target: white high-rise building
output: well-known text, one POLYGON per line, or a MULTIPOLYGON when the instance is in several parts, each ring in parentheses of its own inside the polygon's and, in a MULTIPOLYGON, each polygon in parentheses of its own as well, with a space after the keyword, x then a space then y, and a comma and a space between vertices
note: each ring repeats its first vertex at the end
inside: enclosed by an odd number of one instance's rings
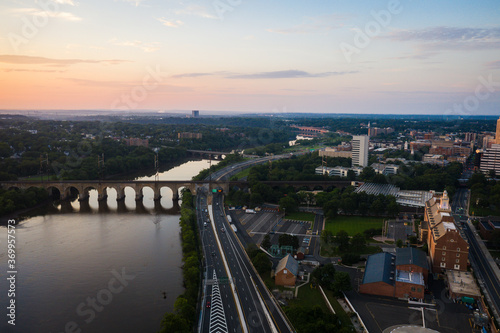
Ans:
POLYGON ((368 166, 368 158, 369 140, 369 136, 353 136, 352 143, 352 166, 359 166, 364 167, 368 166))

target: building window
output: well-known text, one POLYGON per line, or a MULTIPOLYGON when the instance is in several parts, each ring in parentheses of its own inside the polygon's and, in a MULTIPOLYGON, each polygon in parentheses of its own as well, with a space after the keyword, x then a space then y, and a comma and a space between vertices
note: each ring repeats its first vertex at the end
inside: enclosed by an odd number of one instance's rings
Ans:
POLYGON ((456 263, 460 263, 460 260, 458 259, 456 259, 456 263))
POLYGON ((446 267, 446 263, 445 262, 441 262, 440 265, 440 267, 445 268, 446 267))
POLYGON ((444 257, 442 257, 442 261, 445 261, 447 259, 444 257))
POLYGON ((450 242, 454 242, 454 239, 450 239, 450 242))
POLYGON ((460 248, 457 248, 457 251, 460 251, 460 248))
POLYGON ((458 253, 457 252, 456 257, 460 257, 460 253, 458 253))
POLYGON ((454 265, 454 269, 459 270, 460 269, 460 265, 456 264, 454 265))
POLYGON ((446 250, 446 246, 443 246, 443 250, 446 250))
POLYGON ((422 288, 418 287, 420 288, 417 288, 417 292, 420 292, 418 293, 422 292, 422 288))
POLYGON ((411 291, 414 292, 416 291, 416 288, 415 287, 411 287, 411 291))
POLYGON ((444 257, 446 254, 446 252, 443 251, 442 254, 444 257))

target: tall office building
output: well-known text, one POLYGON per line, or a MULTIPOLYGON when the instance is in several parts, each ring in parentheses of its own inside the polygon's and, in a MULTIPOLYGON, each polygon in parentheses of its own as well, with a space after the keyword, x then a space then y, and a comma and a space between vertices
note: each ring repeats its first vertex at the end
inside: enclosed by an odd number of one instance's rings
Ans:
POLYGON ((488 174, 492 170, 494 170, 496 175, 500 175, 500 144, 493 144, 490 148, 486 149, 481 156, 480 165, 480 170, 484 173, 488 174))
POLYGON ((192 117, 197 118, 195 117, 199 117, 199 111, 197 110, 193 110, 192 113, 192 117))
POLYGON ((497 121, 496 134, 496 144, 500 144, 500 117, 497 121))
POLYGON ((369 136, 353 136, 352 143, 352 166, 359 166, 364 167, 368 166, 368 158, 369 140, 369 136))

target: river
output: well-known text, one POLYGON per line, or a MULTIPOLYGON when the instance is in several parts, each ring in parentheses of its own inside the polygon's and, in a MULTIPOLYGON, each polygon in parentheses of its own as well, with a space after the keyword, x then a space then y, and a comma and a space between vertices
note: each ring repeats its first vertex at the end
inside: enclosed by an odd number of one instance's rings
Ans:
MULTIPOLYGON (((89 201, 80 203, 77 199, 71 202, 53 203, 47 209, 46 214, 25 219, 15 226, 16 260, 15 303, 16 309, 15 326, 8 324, 9 284, 7 280, 7 228, 0 225, 0 306, 2 315, 0 321, 0 332, 90 332, 94 333, 125 332, 157 332, 164 313, 172 310, 175 299, 183 292, 182 279, 182 255, 179 222, 179 206, 172 203, 172 192, 165 188, 160 202, 155 204, 152 190, 145 190, 143 202, 136 204, 132 189, 126 188, 126 200, 117 203, 115 191, 108 191, 108 200, 98 203, 96 191, 91 191, 89 201)), ((208 166, 208 160, 186 162, 159 175, 159 180, 187 180, 208 166)), ((154 180, 154 176, 137 178, 154 180)))

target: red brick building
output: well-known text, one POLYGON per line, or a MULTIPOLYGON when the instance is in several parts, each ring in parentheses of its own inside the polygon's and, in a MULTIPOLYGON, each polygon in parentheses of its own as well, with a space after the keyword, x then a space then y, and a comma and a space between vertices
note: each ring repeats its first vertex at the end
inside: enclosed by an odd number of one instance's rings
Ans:
POLYGON ((427 258, 424 252, 415 248, 397 248, 395 254, 385 252, 372 255, 368 257, 365 271, 362 283, 359 288, 359 292, 369 294, 401 298, 407 298, 411 297, 423 299, 425 287, 429 270, 428 265, 427 258))
POLYGON ((276 268, 275 273, 275 285, 291 286, 295 286, 296 279, 298 272, 298 263, 289 253, 287 256, 280 260, 276 268))
POLYGON ((441 196, 435 196, 426 202, 424 220, 420 227, 420 238, 427 243, 433 271, 435 273, 441 273, 448 269, 466 271, 468 260, 468 244, 462 237, 456 227, 451 212, 451 208, 446 190, 441 196))

